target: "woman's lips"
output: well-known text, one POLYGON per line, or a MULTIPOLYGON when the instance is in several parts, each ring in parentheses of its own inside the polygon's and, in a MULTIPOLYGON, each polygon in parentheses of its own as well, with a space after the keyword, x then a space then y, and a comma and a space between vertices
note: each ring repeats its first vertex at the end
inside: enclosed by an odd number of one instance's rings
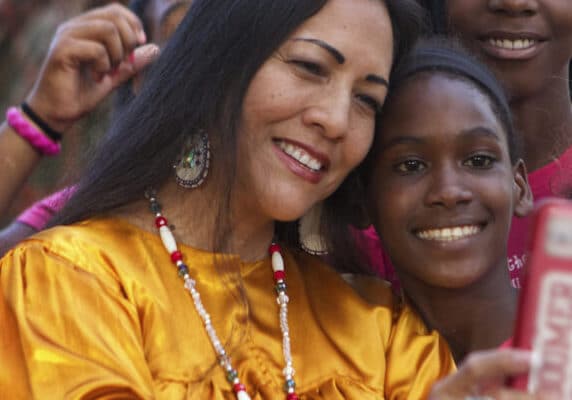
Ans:
POLYGON ((282 139, 274 140, 276 146, 276 150, 280 159, 285 163, 289 170, 298 176, 312 183, 319 183, 329 167, 330 161, 327 156, 296 142, 282 139))

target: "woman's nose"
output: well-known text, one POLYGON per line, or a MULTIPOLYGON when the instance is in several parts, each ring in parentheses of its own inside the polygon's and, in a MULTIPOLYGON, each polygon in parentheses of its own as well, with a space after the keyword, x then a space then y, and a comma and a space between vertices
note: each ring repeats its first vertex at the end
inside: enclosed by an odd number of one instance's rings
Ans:
POLYGON ((322 93, 311 106, 306 109, 303 118, 305 123, 319 129, 321 134, 331 139, 336 140, 344 137, 350 128, 351 118, 351 94, 346 90, 332 89, 322 93))

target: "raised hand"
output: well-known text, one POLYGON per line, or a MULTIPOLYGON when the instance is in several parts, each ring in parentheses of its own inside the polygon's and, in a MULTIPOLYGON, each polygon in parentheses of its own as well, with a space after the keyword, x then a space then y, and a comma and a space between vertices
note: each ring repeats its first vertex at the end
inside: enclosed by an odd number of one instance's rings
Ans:
POLYGON ((155 59, 158 54, 158 47, 153 44, 145 44, 147 40, 140 21, 137 16, 124 6, 116 3, 92 10, 71 19, 59 27, 54 37, 38 78, 31 92, 27 98, 27 103, 49 126, 58 131, 65 132, 73 123, 92 110, 118 86, 133 76, 155 59))
POLYGON ((544 397, 540 394, 534 395, 511 389, 505 386, 506 379, 511 376, 528 373, 531 365, 531 352, 512 349, 504 349, 502 350, 495 350, 476 352, 468 356, 457 372, 435 384, 428 400, 540 400, 556 400, 549 397, 544 397))

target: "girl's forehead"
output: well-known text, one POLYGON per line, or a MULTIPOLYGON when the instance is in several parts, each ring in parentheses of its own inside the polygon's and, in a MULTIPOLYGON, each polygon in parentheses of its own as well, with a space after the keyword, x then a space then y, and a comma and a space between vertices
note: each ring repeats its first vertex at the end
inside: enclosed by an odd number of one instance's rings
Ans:
POLYGON ((496 111, 495 106, 489 95, 473 82, 463 77, 432 72, 419 74, 410 78, 392 94, 388 102, 382 125, 386 127, 381 129, 382 136, 385 131, 386 136, 396 134, 418 132, 458 132, 469 130, 473 127, 482 126, 490 127, 490 130, 506 136, 506 127, 496 111))

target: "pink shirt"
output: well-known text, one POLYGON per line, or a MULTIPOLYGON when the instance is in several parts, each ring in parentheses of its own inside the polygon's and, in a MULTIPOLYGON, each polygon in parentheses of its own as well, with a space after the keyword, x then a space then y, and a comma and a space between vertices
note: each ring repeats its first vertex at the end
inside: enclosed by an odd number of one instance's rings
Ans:
POLYGON ((53 216, 62 208, 73 193, 73 187, 69 187, 55 193, 35 203, 20 214, 17 218, 17 222, 25 224, 38 231, 42 230, 53 216))
POLYGON ((374 227, 370 226, 369 228, 358 233, 358 244, 360 247, 360 251, 365 252, 370 267, 382 278, 390 282, 395 293, 399 293, 401 287, 397 275, 388 255, 385 251, 377 234, 374 227))
MULTIPOLYGON (((543 167, 528 174, 528 179, 533 195, 535 203, 544 198, 555 196, 563 196, 567 195, 566 191, 572 190, 572 147, 569 147, 559 158, 543 167)), ((528 240, 530 217, 526 217, 522 218, 514 217, 512 223, 508 244, 508 268, 510 273, 512 285, 517 288, 521 288, 521 272, 526 260, 526 249, 528 244, 528 240)))

